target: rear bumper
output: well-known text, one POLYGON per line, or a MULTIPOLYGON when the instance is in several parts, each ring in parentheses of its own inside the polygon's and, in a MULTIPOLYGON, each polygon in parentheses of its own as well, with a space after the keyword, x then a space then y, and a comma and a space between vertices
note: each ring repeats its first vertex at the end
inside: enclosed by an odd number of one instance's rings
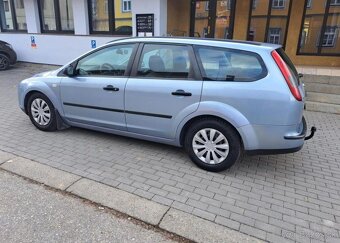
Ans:
POLYGON ((289 140, 297 140, 302 139, 307 140, 311 139, 314 135, 316 131, 316 127, 311 127, 311 132, 309 136, 306 136, 307 132, 307 124, 305 119, 303 116, 302 123, 302 130, 299 134, 293 135, 286 135, 285 134, 284 139, 289 140))
POLYGON ((282 125, 275 126, 271 125, 247 125, 239 128, 238 130, 242 138, 244 146, 244 150, 248 153, 253 154, 275 154, 290 153, 295 152, 300 150, 304 144, 305 140, 309 139, 313 136, 316 129, 313 126, 311 136, 306 136, 307 132, 307 125, 304 117, 299 124, 295 125, 290 125, 286 126, 282 125))
POLYGON ((302 149, 303 145, 298 147, 286 149, 268 149, 250 150, 246 151, 246 154, 249 155, 266 155, 281 154, 294 153, 300 151, 302 149))

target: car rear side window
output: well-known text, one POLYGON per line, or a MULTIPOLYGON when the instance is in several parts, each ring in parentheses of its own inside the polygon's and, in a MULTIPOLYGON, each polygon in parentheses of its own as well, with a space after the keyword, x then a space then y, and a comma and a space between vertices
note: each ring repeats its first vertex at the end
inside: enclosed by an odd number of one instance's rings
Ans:
POLYGON ((175 45, 163 44, 145 44, 139 62, 138 67, 138 71, 137 76, 142 77, 157 78, 191 79, 193 75, 192 65, 190 61, 189 52, 188 46, 175 45))
POLYGON ((251 52, 247 51, 223 48, 207 47, 203 47, 199 46, 195 48, 196 50, 196 54, 198 57, 201 70, 203 76, 205 80, 224 81, 231 81, 246 82, 259 80, 267 75, 267 70, 264 64, 262 58, 258 54, 251 52))

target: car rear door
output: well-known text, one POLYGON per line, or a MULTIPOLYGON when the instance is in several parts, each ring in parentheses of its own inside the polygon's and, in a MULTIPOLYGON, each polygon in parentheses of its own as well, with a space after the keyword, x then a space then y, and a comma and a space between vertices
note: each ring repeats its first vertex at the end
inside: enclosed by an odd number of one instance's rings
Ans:
POLYGON ((124 111, 124 91, 130 70, 137 47, 135 44, 120 44, 106 47, 90 54, 78 60, 76 67, 76 76, 72 77, 63 77, 61 81, 61 98, 63 105, 64 114, 67 119, 74 122, 103 127, 113 129, 126 130, 125 116, 124 111))
POLYGON ((135 59, 132 73, 127 83, 125 93, 125 110, 127 127, 128 131, 145 135, 171 139, 175 137, 177 126, 184 117, 197 110, 200 101, 202 86, 202 80, 199 80, 197 72, 198 68, 194 57, 193 48, 189 45, 180 45, 164 43, 147 43, 140 46, 139 53, 139 58, 135 59))

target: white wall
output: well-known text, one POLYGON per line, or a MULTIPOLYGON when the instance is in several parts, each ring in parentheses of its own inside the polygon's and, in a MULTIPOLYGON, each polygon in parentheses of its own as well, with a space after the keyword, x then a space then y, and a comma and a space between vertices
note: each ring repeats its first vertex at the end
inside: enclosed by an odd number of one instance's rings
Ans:
POLYGON ((7 33, 0 33, 0 39, 5 41, 11 44, 15 50, 18 56, 18 60, 37 63, 42 63, 62 65, 68 62, 86 52, 92 49, 91 46, 91 40, 96 40, 97 44, 97 47, 118 38, 110 37, 88 36, 60 35, 48 34, 29 34, 7 33), (35 37, 36 48, 31 48, 31 36, 35 37))

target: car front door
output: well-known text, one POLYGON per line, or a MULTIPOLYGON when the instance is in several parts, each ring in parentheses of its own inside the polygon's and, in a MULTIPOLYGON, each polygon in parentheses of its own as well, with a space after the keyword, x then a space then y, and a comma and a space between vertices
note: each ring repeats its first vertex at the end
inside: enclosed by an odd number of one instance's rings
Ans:
POLYGON ((140 47, 139 51, 140 55, 139 60, 136 58, 131 75, 127 83, 125 94, 125 108, 127 127, 128 131, 145 135, 171 139, 175 137, 177 127, 181 120, 198 108, 201 94, 202 82, 198 77, 197 68, 192 47, 188 45, 160 44, 154 44, 148 43, 140 47))
POLYGON ((112 129, 126 130, 126 126, 124 110, 124 91, 128 76, 129 68, 132 64, 133 59, 136 48, 136 44, 125 44, 121 45, 115 45, 103 48, 88 55, 78 60, 75 69, 75 77, 63 77, 61 81, 61 97, 63 104, 63 108, 65 117, 72 122, 80 123, 112 129))

